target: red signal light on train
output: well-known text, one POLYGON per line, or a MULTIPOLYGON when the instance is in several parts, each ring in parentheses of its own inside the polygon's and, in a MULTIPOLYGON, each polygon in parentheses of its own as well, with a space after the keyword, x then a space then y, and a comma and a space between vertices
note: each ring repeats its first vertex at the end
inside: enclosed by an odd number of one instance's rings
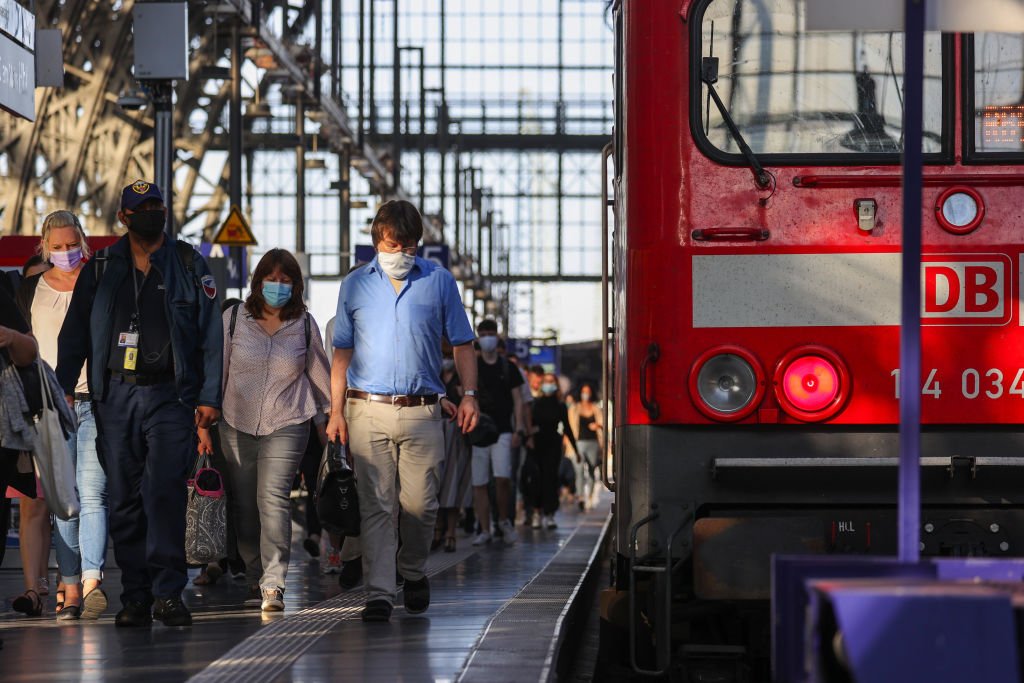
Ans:
POLYGON ((850 377, 845 365, 835 353, 822 347, 806 346, 791 351, 778 364, 775 375, 775 393, 781 407, 788 415, 804 421, 821 421, 833 416, 843 408, 850 390, 850 377))

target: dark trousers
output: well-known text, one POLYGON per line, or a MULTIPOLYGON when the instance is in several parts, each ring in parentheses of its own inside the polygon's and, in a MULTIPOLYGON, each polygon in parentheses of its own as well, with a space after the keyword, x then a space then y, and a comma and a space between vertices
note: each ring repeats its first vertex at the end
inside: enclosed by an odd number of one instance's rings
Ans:
POLYGON ((300 463, 300 471, 304 480, 307 492, 305 507, 306 533, 307 537, 321 534, 322 529, 316 509, 315 501, 318 473, 324 449, 320 441, 319 432, 311 419, 309 437, 303 457, 300 463))
POLYGON ((539 479, 540 502, 544 515, 552 515, 559 509, 559 497, 561 485, 559 474, 559 469, 562 457, 561 442, 553 443, 537 443, 537 447, 534 451, 540 474, 539 479))
POLYGON ((179 598, 187 582, 184 545, 186 502, 186 481, 196 459, 196 441, 193 410, 180 402, 174 385, 169 383, 147 386, 137 386, 113 377, 104 401, 94 403, 98 434, 99 457, 108 477, 109 527, 117 563, 122 572, 122 603, 135 602, 151 604, 154 598, 179 598))

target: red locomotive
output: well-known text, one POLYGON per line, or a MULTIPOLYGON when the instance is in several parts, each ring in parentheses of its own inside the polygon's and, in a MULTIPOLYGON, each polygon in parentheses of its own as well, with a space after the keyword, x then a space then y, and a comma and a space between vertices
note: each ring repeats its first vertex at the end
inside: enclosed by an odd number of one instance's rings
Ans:
MULTIPOLYGON (((616 31, 616 128, 612 147, 615 227, 611 241, 610 397, 614 405, 615 575, 603 609, 608 649, 637 672, 724 672, 722 680, 767 680, 770 554, 841 553, 895 554, 899 366, 902 34, 887 32, 827 33, 806 30, 804 0, 624 0, 613 5, 616 31)), ((925 555, 1015 556, 1024 548, 1024 432, 1024 320, 1019 297, 1024 206, 1024 38, 1018 34, 935 34, 926 35, 923 216, 922 551, 925 555)))

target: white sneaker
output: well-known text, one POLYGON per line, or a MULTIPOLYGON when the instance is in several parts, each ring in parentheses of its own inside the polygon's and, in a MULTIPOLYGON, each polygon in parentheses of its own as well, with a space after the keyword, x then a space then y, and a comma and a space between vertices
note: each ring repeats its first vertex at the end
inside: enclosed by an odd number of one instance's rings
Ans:
POLYGON ((531 516, 531 524, 530 524, 533 529, 540 529, 542 525, 541 522, 541 515, 537 512, 533 512, 531 516))
POLYGON ((481 532, 473 539, 472 544, 474 546, 478 546, 488 544, 491 542, 492 538, 491 534, 488 532, 481 532))
POLYGON ((553 529, 558 528, 553 515, 550 516, 546 516, 544 521, 546 529, 553 529))
POLYGON ((501 521, 499 525, 503 533, 503 540, 506 545, 514 545, 518 540, 518 536, 510 521, 506 519, 501 521))
POLYGON ((279 589, 266 589, 262 591, 263 599, 261 606, 262 612, 279 612, 284 610, 283 592, 279 589))

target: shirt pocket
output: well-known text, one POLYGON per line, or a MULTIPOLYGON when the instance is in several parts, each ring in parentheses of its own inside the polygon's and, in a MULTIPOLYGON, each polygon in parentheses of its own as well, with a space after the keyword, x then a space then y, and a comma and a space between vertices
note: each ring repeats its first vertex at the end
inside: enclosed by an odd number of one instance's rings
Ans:
POLYGON ((441 334, 442 324, 440 317, 439 307, 435 305, 419 304, 410 304, 408 312, 408 320, 410 328, 414 331, 421 334, 430 334, 439 336, 441 334))

